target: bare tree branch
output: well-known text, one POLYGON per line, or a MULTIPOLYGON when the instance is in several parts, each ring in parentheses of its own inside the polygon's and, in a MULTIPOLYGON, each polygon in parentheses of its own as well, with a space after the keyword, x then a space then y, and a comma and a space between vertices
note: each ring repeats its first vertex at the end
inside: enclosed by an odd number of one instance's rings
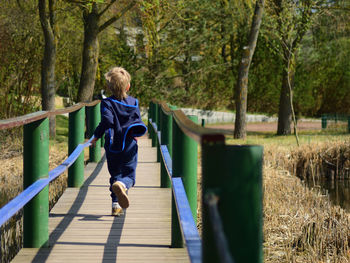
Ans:
POLYGON ((118 14, 112 17, 99 27, 99 32, 101 32, 116 21, 118 20, 128 11, 133 7, 135 6, 136 2, 136 0, 133 0, 118 14))
POLYGON ((111 1, 98 15, 100 18, 116 1, 117 0, 111 0, 111 1))

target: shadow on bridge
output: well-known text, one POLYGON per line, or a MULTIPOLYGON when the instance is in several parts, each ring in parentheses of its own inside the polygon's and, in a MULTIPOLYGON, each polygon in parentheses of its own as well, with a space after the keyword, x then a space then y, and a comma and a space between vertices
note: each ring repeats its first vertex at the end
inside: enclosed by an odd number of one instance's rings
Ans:
MULTIPOLYGON (((98 246, 104 246, 104 250, 102 262, 107 262, 116 261, 117 255, 117 246, 129 246, 128 244, 119 245, 120 240, 125 218, 125 216, 121 217, 114 217, 114 218, 106 243, 76 242, 63 242, 58 240, 72 222, 74 218, 80 218, 79 221, 100 221, 104 215, 82 214, 78 213, 87 195, 88 187, 106 187, 99 185, 91 185, 91 184, 101 171, 106 159, 105 154, 91 174, 85 181, 67 214, 54 213, 50 213, 50 218, 54 218, 63 217, 62 221, 59 223, 51 233, 49 239, 49 247, 41 247, 31 262, 45 262, 49 257, 55 245, 69 245, 73 247, 76 246, 89 246, 93 245, 98 246), (63 232, 62 229, 66 229, 63 232)), ((130 246, 142 246, 137 244, 130 244, 130 246)))

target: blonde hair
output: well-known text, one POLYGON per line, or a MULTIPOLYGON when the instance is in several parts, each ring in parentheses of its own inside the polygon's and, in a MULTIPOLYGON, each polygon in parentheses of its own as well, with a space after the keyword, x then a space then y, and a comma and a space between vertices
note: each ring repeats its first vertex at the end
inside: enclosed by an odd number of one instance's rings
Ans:
POLYGON ((115 67, 105 74, 105 78, 107 81, 107 85, 115 97, 119 100, 121 100, 127 98, 127 89, 129 85, 131 80, 131 76, 130 75, 124 68, 120 67, 115 67))

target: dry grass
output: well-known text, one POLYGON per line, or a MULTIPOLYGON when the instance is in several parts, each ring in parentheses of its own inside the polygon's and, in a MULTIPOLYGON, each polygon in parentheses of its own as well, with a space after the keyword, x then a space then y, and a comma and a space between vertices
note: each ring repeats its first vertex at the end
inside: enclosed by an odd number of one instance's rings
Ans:
POLYGON ((270 167, 264 167, 264 248, 265 262, 350 262, 350 215, 346 213, 341 208, 332 206, 327 198, 319 193, 304 186, 301 181, 284 170, 280 170, 270 167))
POLYGON ((322 195, 320 191, 308 189, 294 174, 299 174, 303 176, 318 175, 322 170, 322 157, 327 149, 332 153, 333 160, 341 158, 349 151, 349 143, 339 141, 330 143, 325 142, 306 145, 299 148, 293 147, 291 148, 273 145, 265 146, 264 175, 264 250, 265 262, 350 262, 350 216, 342 208, 331 205, 327 196, 322 195))
POLYGON ((321 142, 305 144, 300 147, 286 147, 282 145, 269 145, 265 146, 265 159, 268 163, 270 165, 277 168, 283 168, 302 179, 319 177, 323 175, 327 175, 330 170, 330 164, 332 164, 332 168, 334 168, 336 173, 340 178, 347 177, 350 169, 350 141, 346 140, 334 140, 336 141, 321 142))
MULTIPOLYGON (((22 153, 23 155, 22 140, 20 139, 15 139, 22 136, 12 137, 11 143, 2 143, 0 147, 0 157, 2 168, 0 171, 0 208, 7 203, 23 191, 23 160, 22 153)), ((0 262, 9 262, 11 258, 15 255, 22 245, 22 211, 21 211, 2 226, 0 230, 0 262)), ((52 208, 67 186, 67 171, 53 182, 49 184, 49 207, 52 208)), ((57 144, 55 143, 50 145, 49 164, 49 170, 51 170, 59 165, 67 156, 67 151, 65 143, 57 144)))

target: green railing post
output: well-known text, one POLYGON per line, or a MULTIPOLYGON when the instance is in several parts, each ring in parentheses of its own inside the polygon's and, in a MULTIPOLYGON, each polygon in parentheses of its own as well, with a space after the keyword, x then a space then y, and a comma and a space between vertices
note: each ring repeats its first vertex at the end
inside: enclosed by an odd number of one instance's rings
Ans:
POLYGON ((154 110, 153 114, 154 118, 153 123, 154 121, 157 125, 157 129, 159 130, 159 105, 160 104, 156 103, 154 105, 154 110))
MULTIPOLYGON (((156 147, 157 145, 157 140, 156 133, 153 128, 152 124, 150 122, 150 127, 152 143, 152 147, 156 147)), ((155 111, 155 107, 156 107, 154 103, 152 102, 150 103, 151 109, 151 115, 152 123, 155 123, 156 122, 155 117, 156 119, 155 111)))
POLYGON ((158 103, 155 103, 154 106, 154 121, 152 122, 156 123, 157 127, 157 131, 154 135, 155 139, 155 146, 157 150, 157 162, 160 162, 161 157, 160 156, 160 146, 158 138, 158 132, 160 132, 159 117, 159 109, 160 107, 158 103))
POLYGON ((153 130, 150 119, 152 119, 153 122, 153 102, 149 102, 148 119, 148 131, 149 137, 152 141, 152 147, 154 147, 153 144, 153 130))
MULTIPOLYGON (((166 145, 168 149, 169 153, 171 153, 172 149, 172 115, 166 115, 161 108, 160 113, 160 123, 161 137, 161 141, 162 145, 166 145)), ((170 180, 162 157, 161 159, 161 187, 164 188, 170 188, 171 186, 171 182, 170 180)))
POLYGON ((326 115, 322 115, 321 120, 322 125, 322 129, 326 129, 327 127, 327 116, 326 115))
MULTIPOLYGON (((97 105, 86 108, 88 109, 88 118, 89 126, 88 124, 89 129, 88 133, 90 139, 93 134, 95 129, 98 125, 100 121, 101 117, 100 112, 100 103, 97 104, 97 105)), ((101 159, 101 140, 98 140, 95 146, 90 146, 89 149, 89 161, 92 162, 99 162, 101 159)))
MULTIPOLYGON (((197 219, 197 148, 198 150, 197 144, 194 140, 185 135, 178 126, 174 118, 173 119, 173 134, 172 165, 173 173, 172 177, 182 177, 187 196, 191 209, 193 217, 196 222, 197 219)), ((178 223, 177 215, 175 206, 172 209, 172 247, 179 247, 183 246, 183 242, 181 236, 181 232, 178 223)))
MULTIPOLYGON (((69 136, 68 155, 70 155, 79 144, 84 142, 85 118, 85 107, 82 108, 74 112, 69 113, 69 136)), ((82 152, 74 163, 69 167, 68 172, 68 187, 79 187, 83 184, 84 180, 84 152, 82 152)))
MULTIPOLYGON (((172 152, 172 177, 181 177, 182 175, 181 171, 181 167, 175 167, 181 165, 180 162, 183 147, 179 144, 182 144, 183 135, 174 118, 173 117, 172 124, 172 143, 173 147, 172 152)), ((172 210, 171 233, 171 246, 175 248, 179 248, 184 246, 179 222, 177 213, 176 206, 173 193, 172 194, 172 210)))
MULTIPOLYGON (((182 167, 183 181, 184 186, 191 209, 193 217, 197 224, 197 180, 198 158, 198 143, 194 140, 182 133, 184 137, 182 138, 184 139, 183 146, 184 146, 183 153, 181 160, 182 167)), ((198 124, 198 116, 193 115, 186 116, 195 123, 198 124)))
MULTIPOLYGON (((23 154, 23 188, 26 188, 39 179, 48 177, 49 167, 49 119, 45 118, 25 125, 23 129, 24 133, 23 142, 24 147, 23 154)), ((47 186, 24 207, 23 226, 23 247, 36 248, 48 246, 49 237, 48 230, 49 206, 49 197, 48 186, 47 186)))
POLYGON ((218 204, 218 208, 222 221, 225 234, 231 254, 236 263, 261 263, 263 259, 262 254, 262 164, 263 148, 260 146, 226 146, 223 144, 210 144, 202 143, 202 203, 203 210, 202 214, 203 222, 202 245, 202 254, 203 262, 217 262, 218 256, 213 236, 212 229, 207 206, 204 202, 206 193, 213 192, 218 195, 219 200, 218 204))

